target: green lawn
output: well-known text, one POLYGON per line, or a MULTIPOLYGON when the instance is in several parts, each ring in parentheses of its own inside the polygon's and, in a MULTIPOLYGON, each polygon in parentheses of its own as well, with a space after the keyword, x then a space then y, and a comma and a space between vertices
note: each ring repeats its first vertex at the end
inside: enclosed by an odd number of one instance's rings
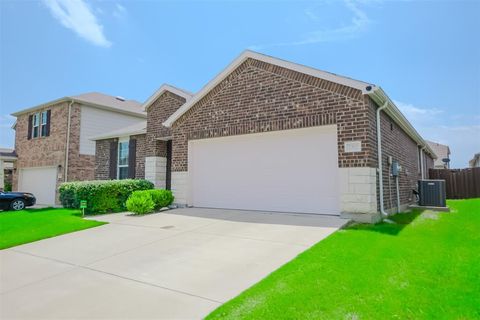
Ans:
POLYGON ((396 224, 356 225, 339 231, 300 255, 237 297, 218 308, 206 319, 443 319, 480 319, 480 199, 448 201, 452 213, 434 213, 430 211, 401 214, 392 218, 396 224))
POLYGON ((30 242, 63 234, 81 230, 101 225, 106 223, 90 220, 86 220, 82 219, 80 210, 65 209, 47 208, 45 209, 30 209, 19 211, 0 211, 0 249, 3 249, 30 242))

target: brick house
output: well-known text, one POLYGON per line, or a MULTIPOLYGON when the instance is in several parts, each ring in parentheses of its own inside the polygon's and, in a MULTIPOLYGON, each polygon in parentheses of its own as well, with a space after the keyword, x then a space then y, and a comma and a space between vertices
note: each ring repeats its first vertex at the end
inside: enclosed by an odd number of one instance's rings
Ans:
POLYGON ((451 153, 450 149, 448 145, 444 145, 436 142, 426 140, 427 143, 434 152, 436 154, 437 158, 434 162, 434 168, 437 169, 449 169, 450 167, 450 157, 451 153))
POLYGON ((90 138, 103 132, 124 126, 128 126, 145 121, 146 116, 139 102, 94 92, 62 98, 11 114, 17 118, 14 126, 15 132, 15 149, 17 156, 13 176, 13 190, 32 192, 37 198, 37 204, 51 205, 58 204, 58 186, 66 181, 94 180, 95 162, 95 144, 90 138))
MULTIPOLYGON (((368 222, 378 221, 381 213, 402 210, 413 201, 412 189, 433 165, 435 154, 379 86, 300 65, 246 50, 200 91, 192 96, 176 88, 164 87, 145 103, 148 112, 145 136, 145 177, 153 181, 159 187, 171 188, 178 204, 203 207, 341 215, 368 222), (392 176, 392 166, 400 165, 399 176, 392 176)), ((101 151, 97 141, 97 154, 101 151)), ((99 167, 97 172, 106 170, 99 167)))
POLYGON ((164 84, 142 105, 147 114, 147 120, 139 124, 105 133, 92 138, 96 143, 96 151, 95 180, 117 179, 120 165, 117 161, 119 150, 123 145, 129 150, 127 162, 131 178, 144 178, 153 182, 156 188, 165 188, 170 189, 171 183, 171 136, 171 130, 162 124, 182 105, 191 98, 192 94, 170 85, 164 84))

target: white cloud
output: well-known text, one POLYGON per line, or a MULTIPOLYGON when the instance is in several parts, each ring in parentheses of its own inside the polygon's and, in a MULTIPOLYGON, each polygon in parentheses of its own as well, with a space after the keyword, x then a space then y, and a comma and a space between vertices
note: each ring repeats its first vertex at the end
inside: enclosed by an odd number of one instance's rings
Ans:
MULTIPOLYGON (((306 34, 299 40, 267 44, 256 45, 250 46, 250 49, 257 50, 269 47, 290 46, 294 46, 342 40, 354 38, 366 31, 371 22, 366 13, 357 6, 362 1, 350 0, 343 0, 344 5, 352 15, 349 24, 332 28, 325 28, 313 31, 306 34)), ((311 9, 306 9, 304 12, 309 19, 316 22, 320 21, 320 17, 311 9)), ((333 3, 327 3, 331 5, 333 3)))
POLYGON ((98 22, 96 17, 91 9, 85 1, 81 0, 42 0, 50 10, 53 16, 65 27, 72 30, 81 37, 95 45, 103 47, 111 47, 111 42, 107 40, 103 32, 103 26, 98 22))
POLYGON ((444 112, 443 110, 436 108, 420 108, 415 106, 411 104, 405 103, 398 101, 393 101, 396 105, 402 112, 406 117, 410 119, 411 118, 421 116, 431 117, 431 116, 440 114, 444 112))
POLYGON ((480 152, 480 121, 477 115, 461 114, 450 114, 439 108, 431 108, 419 107, 409 103, 393 101, 424 139, 444 144, 449 145, 451 152, 451 164, 453 168, 462 168, 468 166, 468 161, 472 158, 475 153, 480 152))
POLYGON ((126 15, 127 11, 125 7, 120 4, 116 3, 115 6, 115 8, 113 12, 113 16, 120 19, 121 18, 122 18, 126 15))

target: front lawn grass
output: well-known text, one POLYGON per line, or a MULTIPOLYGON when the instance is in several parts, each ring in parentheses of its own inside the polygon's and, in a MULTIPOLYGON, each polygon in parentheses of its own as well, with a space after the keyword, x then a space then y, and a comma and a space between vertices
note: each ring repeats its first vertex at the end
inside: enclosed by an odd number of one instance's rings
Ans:
POLYGON ((209 315, 207 319, 480 319, 480 199, 464 200, 448 201, 451 213, 436 213, 429 211, 400 214, 393 217, 395 224, 383 223, 375 225, 354 225, 344 230, 340 230, 303 253, 237 297, 223 305, 209 315))
POLYGON ((79 210, 55 208, 46 208, 44 209, 28 209, 20 211, 0 211, 0 249, 3 249, 38 240, 85 229, 105 224, 104 222, 83 219, 79 210))

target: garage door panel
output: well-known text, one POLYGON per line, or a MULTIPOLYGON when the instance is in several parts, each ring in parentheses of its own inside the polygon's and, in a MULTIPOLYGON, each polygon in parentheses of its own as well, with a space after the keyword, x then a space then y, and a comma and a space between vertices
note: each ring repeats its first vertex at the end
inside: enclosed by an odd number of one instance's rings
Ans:
POLYGON ((57 172, 55 167, 47 167, 45 168, 30 168, 20 169, 19 180, 19 185, 18 190, 20 191, 33 193, 37 200, 37 204, 48 205, 55 205, 56 184, 57 172))
POLYGON ((289 130, 257 134, 189 141, 189 167, 191 203, 195 206, 240 209, 339 214, 337 145, 336 126, 289 130))

